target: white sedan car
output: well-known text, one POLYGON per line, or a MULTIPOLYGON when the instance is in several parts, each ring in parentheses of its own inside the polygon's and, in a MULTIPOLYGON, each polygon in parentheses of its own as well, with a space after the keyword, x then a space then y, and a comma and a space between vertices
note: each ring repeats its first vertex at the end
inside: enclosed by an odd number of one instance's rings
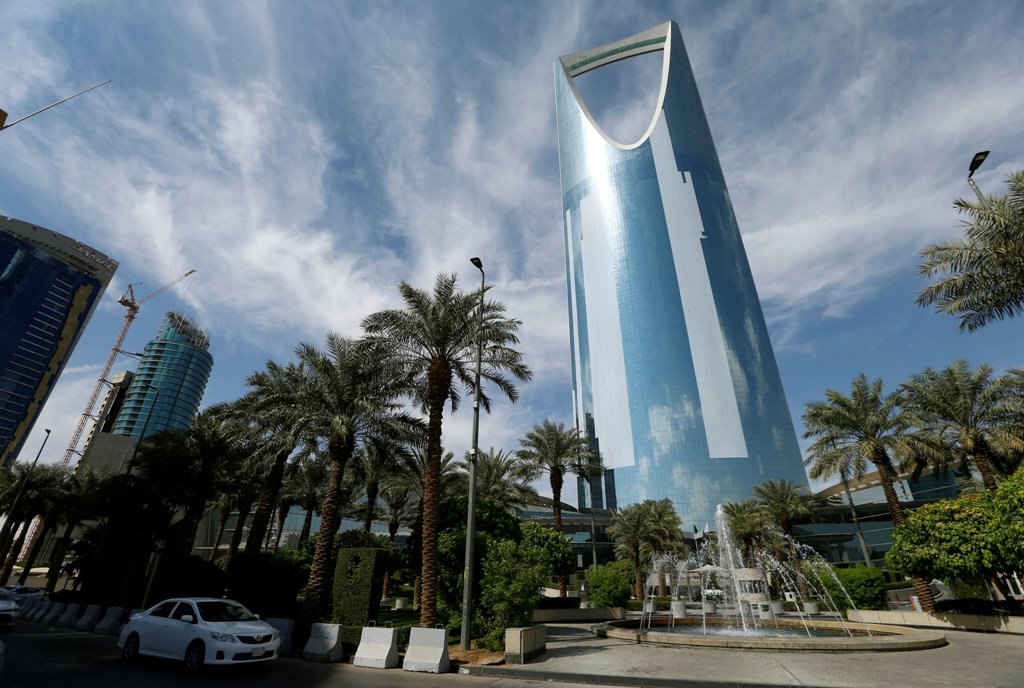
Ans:
POLYGON ((183 660, 189 669, 196 670, 207 664, 230 664, 266 661, 276 659, 280 642, 279 632, 239 603, 228 599, 208 598, 177 598, 164 601, 147 610, 134 614, 121 630, 117 643, 125 659, 133 659, 140 655, 145 655, 183 660))
POLYGON ((9 591, 0 589, 0 627, 5 628, 12 628, 19 615, 19 607, 14 597, 9 591))

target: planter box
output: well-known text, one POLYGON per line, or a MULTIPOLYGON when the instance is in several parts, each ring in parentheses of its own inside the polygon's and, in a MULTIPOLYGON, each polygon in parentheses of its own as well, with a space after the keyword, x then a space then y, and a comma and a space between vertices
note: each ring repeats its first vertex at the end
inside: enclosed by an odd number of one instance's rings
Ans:
POLYGON ((717 612, 717 602, 707 601, 702 603, 703 605, 703 610, 705 614, 713 614, 717 612))
POLYGON ((572 622, 605 621, 615 619, 621 620, 625 618, 625 608, 621 607, 608 608, 570 609, 535 609, 532 615, 531 622, 535 624, 555 622, 572 622))
POLYGON ((541 625, 537 626, 517 628, 507 628, 505 632, 505 661, 509 664, 523 664, 527 661, 546 652, 546 626, 541 625))
POLYGON ((1024 634, 1024 617, 998 616, 986 616, 970 614, 941 613, 931 613, 911 611, 890 611, 868 610, 855 611, 851 609, 847 611, 847 618, 852 621, 934 628, 945 628, 961 630, 1020 634, 1024 634))
POLYGON ((820 607, 819 603, 813 602, 805 602, 803 605, 803 609, 806 614, 811 615, 815 615, 820 614, 820 607))

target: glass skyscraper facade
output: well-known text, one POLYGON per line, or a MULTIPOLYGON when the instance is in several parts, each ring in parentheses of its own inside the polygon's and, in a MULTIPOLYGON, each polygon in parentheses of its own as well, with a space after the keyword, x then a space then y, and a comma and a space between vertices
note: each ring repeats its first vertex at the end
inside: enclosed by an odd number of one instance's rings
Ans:
POLYGON ((581 505, 616 508, 648 499, 671 498, 685 525, 712 523, 716 505, 752 496, 752 487, 770 478, 808 483, 769 337, 720 165, 678 26, 669 22, 618 42, 559 58, 555 65, 556 110, 564 221, 574 400, 577 423, 611 471, 581 491, 581 505), (635 143, 621 144, 602 131, 585 106, 573 80, 582 74, 622 59, 658 51, 664 52, 659 102, 647 132, 635 143))
POLYGON ((208 336, 190 319, 178 313, 168 311, 162 320, 155 338, 148 343, 111 429, 112 434, 141 439, 163 430, 183 430, 188 428, 197 414, 213 365, 208 336))
POLYGON ((41 410, 57 381, 118 265, 115 261, 92 248, 59 233, 7 217, 0 217, 0 458, 5 468, 15 461, 41 410))

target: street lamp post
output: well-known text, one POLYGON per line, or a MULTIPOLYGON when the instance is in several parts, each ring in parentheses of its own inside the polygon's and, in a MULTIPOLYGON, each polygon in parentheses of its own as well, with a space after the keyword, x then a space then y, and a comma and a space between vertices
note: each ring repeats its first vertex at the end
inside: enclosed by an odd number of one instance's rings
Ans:
POLYGON ((16 506, 39 459, 52 430, 47 428, 45 431, 45 436, 36 456, 26 474, 9 510, 11 516, 13 519, 16 506))
POLYGON ((472 586, 472 575, 474 559, 476 486, 475 477, 477 461, 479 454, 479 425, 482 347, 483 340, 485 275, 481 259, 474 257, 469 260, 480 272, 481 279, 475 377, 472 436, 472 452, 469 464, 469 477, 465 556, 461 641, 462 650, 468 652, 471 648, 472 586))
POLYGON ((982 151, 975 154, 970 164, 967 180, 968 185, 972 188, 979 200, 980 204, 985 210, 989 209, 988 203, 973 178, 973 174, 981 165, 989 155, 989 151, 982 151))

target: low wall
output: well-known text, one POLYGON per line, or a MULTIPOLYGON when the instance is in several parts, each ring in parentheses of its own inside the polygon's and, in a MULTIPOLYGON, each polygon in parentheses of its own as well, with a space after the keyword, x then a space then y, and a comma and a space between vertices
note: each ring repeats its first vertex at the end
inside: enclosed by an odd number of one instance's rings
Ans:
POLYGON ((507 628, 505 632, 505 662, 509 664, 523 664, 527 661, 546 652, 546 626, 540 625, 528 627, 507 628))
POLYGON ((612 608, 564 609, 535 609, 532 614, 531 623, 538 624, 557 622, 581 622, 615 620, 625 619, 625 608, 621 607, 612 608))
POLYGON ((931 613, 912 611, 890 611, 868 610, 855 611, 851 609, 847 613, 848 619, 852 621, 933 628, 942 628, 959 630, 1024 634, 1024 617, 994 616, 941 612, 931 613))

